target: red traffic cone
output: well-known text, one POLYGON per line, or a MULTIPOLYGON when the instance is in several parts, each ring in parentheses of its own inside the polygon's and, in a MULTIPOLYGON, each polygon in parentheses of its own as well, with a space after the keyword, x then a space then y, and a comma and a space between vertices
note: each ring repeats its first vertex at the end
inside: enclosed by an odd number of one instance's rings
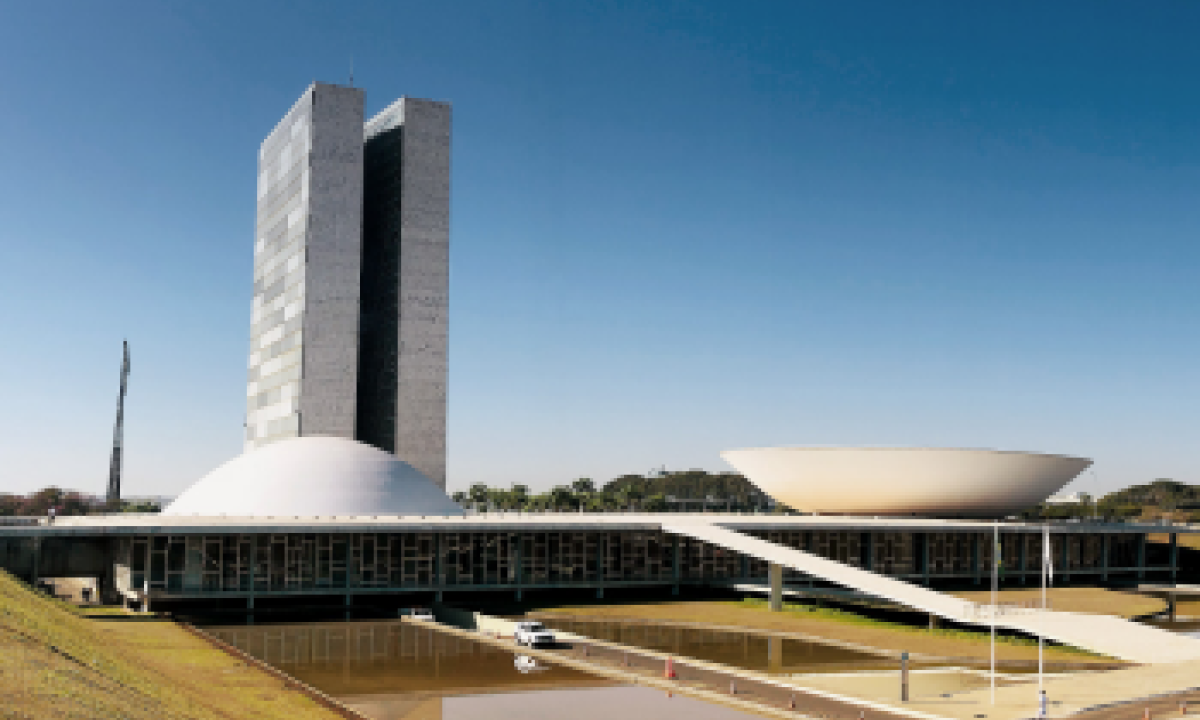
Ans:
POLYGON ((664 678, 669 679, 676 679, 677 676, 674 670, 673 661, 672 657, 668 656, 665 666, 664 673, 664 678))

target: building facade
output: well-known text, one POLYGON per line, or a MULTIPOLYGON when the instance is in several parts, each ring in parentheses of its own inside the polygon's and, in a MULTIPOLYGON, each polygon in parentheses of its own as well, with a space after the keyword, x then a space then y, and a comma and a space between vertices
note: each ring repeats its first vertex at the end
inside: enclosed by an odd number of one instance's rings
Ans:
POLYGON ((245 446, 248 451, 283 438, 328 435, 358 440, 399 455, 444 489, 448 316, 449 178, 450 107, 447 103, 402 98, 365 124, 362 90, 314 82, 262 144, 259 155, 254 284, 248 378, 245 446))

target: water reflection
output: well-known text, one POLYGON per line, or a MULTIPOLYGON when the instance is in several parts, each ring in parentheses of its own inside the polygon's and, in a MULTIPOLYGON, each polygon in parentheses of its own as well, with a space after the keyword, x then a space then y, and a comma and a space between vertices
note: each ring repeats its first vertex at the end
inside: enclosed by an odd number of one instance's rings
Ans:
POLYGON ((513 689, 531 685, 560 685, 589 686, 607 683, 591 675, 560 666, 549 666, 539 673, 516 673, 513 653, 410 623, 386 621, 378 622, 346 622, 210 628, 211 634, 333 696, 349 696, 422 692, 478 692, 493 688, 513 689))
POLYGON ((219 627, 207 628, 213 635, 339 699, 369 717, 384 720, 557 720, 566 716, 579 720, 609 720, 618 715, 624 720, 743 720, 754 717, 731 709, 639 687, 615 686, 610 681, 565 667, 539 662, 528 656, 448 634, 412 623, 384 621, 219 627))
POLYGON ((896 660, 838 646, 758 633, 673 626, 650 623, 633 623, 614 621, 542 618, 547 625, 562 630, 603 640, 775 674, 840 670, 896 666, 896 660))

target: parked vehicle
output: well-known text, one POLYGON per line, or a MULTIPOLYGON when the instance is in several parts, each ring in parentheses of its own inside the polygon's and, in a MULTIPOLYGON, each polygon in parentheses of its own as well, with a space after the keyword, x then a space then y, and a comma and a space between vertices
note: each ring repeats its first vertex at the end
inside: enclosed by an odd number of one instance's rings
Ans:
POLYGON ((407 618, 415 620, 434 621, 435 617, 431 609, 426 608, 414 607, 406 610, 403 614, 407 618))
POLYGON ((554 634, 540 622, 534 621, 521 621, 516 623, 514 636, 517 644, 533 647, 542 646, 553 646, 557 643, 554 634))

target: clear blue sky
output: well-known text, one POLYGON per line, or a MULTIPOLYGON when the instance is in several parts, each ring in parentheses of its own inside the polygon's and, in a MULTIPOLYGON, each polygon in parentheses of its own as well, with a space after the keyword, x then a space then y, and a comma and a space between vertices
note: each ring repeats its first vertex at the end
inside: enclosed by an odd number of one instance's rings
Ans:
POLYGON ((104 2, 7 3, 0 21, 0 491, 28 491, 51 483, 101 493, 106 477, 122 337, 132 341, 133 369, 127 419, 127 493, 172 494, 240 451, 250 306, 257 147, 312 79, 345 82, 351 61, 372 113, 402 94, 454 102, 449 487, 523 482, 540 489, 585 475, 601 480, 658 466, 723 470, 720 449, 763 445, 943 445, 1048 451, 1093 457, 1096 469, 1075 487, 1094 492, 1162 477, 1200 483, 1197 443, 1200 184, 1199 4, 1185 3, 713 2, 104 2))

